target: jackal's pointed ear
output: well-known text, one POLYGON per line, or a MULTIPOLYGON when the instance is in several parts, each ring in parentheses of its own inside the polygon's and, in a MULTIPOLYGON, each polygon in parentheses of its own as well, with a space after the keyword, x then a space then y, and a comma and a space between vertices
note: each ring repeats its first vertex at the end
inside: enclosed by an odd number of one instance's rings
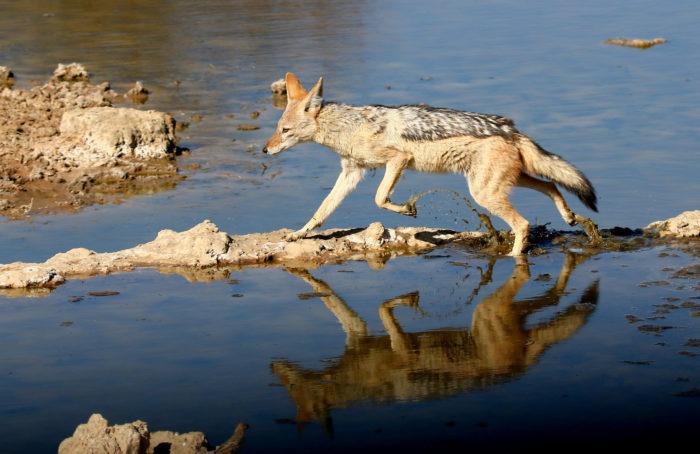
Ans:
POLYGON ((306 98, 305 111, 310 113, 316 115, 322 106, 323 102, 323 78, 321 77, 311 90, 308 93, 306 98))
POLYGON ((302 99, 306 96, 307 92, 293 73, 288 72, 285 78, 286 86, 288 101, 297 101, 302 99))

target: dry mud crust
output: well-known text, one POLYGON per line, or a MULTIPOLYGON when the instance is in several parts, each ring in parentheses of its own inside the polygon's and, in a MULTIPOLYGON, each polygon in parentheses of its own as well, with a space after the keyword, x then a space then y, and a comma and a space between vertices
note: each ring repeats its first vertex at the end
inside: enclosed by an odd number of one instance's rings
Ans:
POLYGON ((0 163, 0 215, 19 217, 34 214, 76 210, 87 205, 119 200, 123 197, 170 188, 180 179, 174 158, 179 151, 176 144, 174 119, 169 114, 114 106, 114 102, 124 98, 109 88, 109 83, 94 85, 87 82, 87 73, 78 65, 60 65, 48 83, 28 89, 13 89, 7 84, 0 86, 0 163))

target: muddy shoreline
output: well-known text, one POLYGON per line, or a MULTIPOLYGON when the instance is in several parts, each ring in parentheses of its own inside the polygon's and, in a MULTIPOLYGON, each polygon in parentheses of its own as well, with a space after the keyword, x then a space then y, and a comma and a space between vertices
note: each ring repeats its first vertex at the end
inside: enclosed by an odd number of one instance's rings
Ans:
POLYGON ((74 212, 94 204, 117 203, 127 197, 170 189, 183 178, 178 172, 175 157, 188 151, 178 148, 175 133, 176 123, 170 114, 139 108, 147 98, 148 92, 138 81, 128 93, 120 94, 113 90, 108 82, 97 84, 91 83, 88 71, 77 62, 66 65, 60 64, 46 83, 27 89, 15 89, 15 75, 10 68, 0 67, 0 147, 0 215, 18 218, 40 214, 74 212))

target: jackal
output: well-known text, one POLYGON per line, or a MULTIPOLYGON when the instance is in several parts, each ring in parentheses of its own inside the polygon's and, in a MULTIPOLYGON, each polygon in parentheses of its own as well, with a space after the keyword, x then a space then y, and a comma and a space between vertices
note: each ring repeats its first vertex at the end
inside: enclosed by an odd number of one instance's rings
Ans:
POLYGON ((300 143, 313 141, 331 148, 341 156, 342 170, 334 186, 310 220, 300 229, 287 236, 288 241, 303 238, 311 230, 322 225, 362 178, 366 169, 385 167, 385 174, 376 192, 375 201, 379 207, 410 216, 417 216, 416 206, 412 203, 396 204, 389 199, 404 169, 441 173, 462 173, 466 177, 472 198, 491 213, 503 219, 512 228, 515 238, 510 255, 521 255, 527 244, 529 222, 515 210, 508 197, 514 186, 531 188, 550 196, 566 223, 575 225, 584 219, 570 210, 554 182, 575 194, 590 209, 597 211, 595 190, 583 173, 559 156, 545 150, 531 139, 517 130, 512 120, 501 116, 419 105, 384 106, 380 105, 356 106, 324 101, 322 92, 323 77, 307 92, 293 73, 286 73, 286 82, 288 101, 275 132, 262 151, 273 156, 300 143), (550 182, 534 176, 546 177, 550 182))

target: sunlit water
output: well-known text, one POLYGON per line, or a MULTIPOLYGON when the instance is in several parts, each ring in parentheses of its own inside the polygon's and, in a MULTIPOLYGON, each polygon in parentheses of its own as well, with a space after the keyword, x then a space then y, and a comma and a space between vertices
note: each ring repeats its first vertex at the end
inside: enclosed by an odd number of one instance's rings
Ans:
MULTIPOLYGON (((155 430, 204 431, 214 443, 225 441, 239 421, 251 424, 243 452, 406 449, 460 450, 476 446, 519 450, 577 445, 611 439, 645 443, 656 437, 670 444, 691 437, 699 422, 698 281, 674 276, 675 271, 698 261, 682 251, 664 248, 597 255, 573 267, 571 258, 557 251, 530 260, 530 278, 516 271, 512 259, 490 260, 456 247, 425 255, 391 260, 379 271, 359 262, 335 265, 295 275, 278 268, 235 271, 228 278, 202 284, 148 270, 66 283, 46 298, 0 299, 0 433, 8 452, 50 452, 94 411, 117 423, 143 419, 155 430), (113 296, 90 296, 106 290, 120 292, 113 296)), ((308 144, 272 158, 259 152, 281 113, 273 106, 268 84, 293 70, 308 86, 324 75, 326 98, 351 103, 426 103, 508 116, 545 147, 568 158, 590 177, 600 196, 600 214, 589 213, 571 196, 571 207, 593 217, 601 227, 638 227, 697 207, 700 117, 698 8, 694 2, 301 2, 107 2, 0 2, 0 64, 14 69, 20 89, 47 80, 58 62, 80 61, 92 72, 94 82, 108 80, 122 92, 139 79, 153 92, 145 107, 168 111, 191 124, 179 143, 193 151, 180 161, 187 179, 171 191, 92 208, 71 216, 43 216, 0 224, 0 262, 39 261, 79 245, 105 253, 152 240, 160 229, 185 230, 207 218, 232 235, 303 226, 335 180, 340 167, 335 153, 308 144), (668 39, 667 43, 644 51, 606 45, 603 40, 617 36, 668 39), (261 126, 257 131, 237 131, 243 122, 261 126)), ((475 230, 480 223, 460 198, 438 191, 419 200, 417 220, 378 210, 372 200, 382 172, 369 175, 328 221, 327 227, 356 227, 378 220, 387 225, 423 225, 475 230)), ((432 188, 467 192, 463 177, 407 173, 396 188, 395 201, 432 188)), ((515 204, 533 223, 565 228, 551 203, 539 194, 517 190, 515 204)))

